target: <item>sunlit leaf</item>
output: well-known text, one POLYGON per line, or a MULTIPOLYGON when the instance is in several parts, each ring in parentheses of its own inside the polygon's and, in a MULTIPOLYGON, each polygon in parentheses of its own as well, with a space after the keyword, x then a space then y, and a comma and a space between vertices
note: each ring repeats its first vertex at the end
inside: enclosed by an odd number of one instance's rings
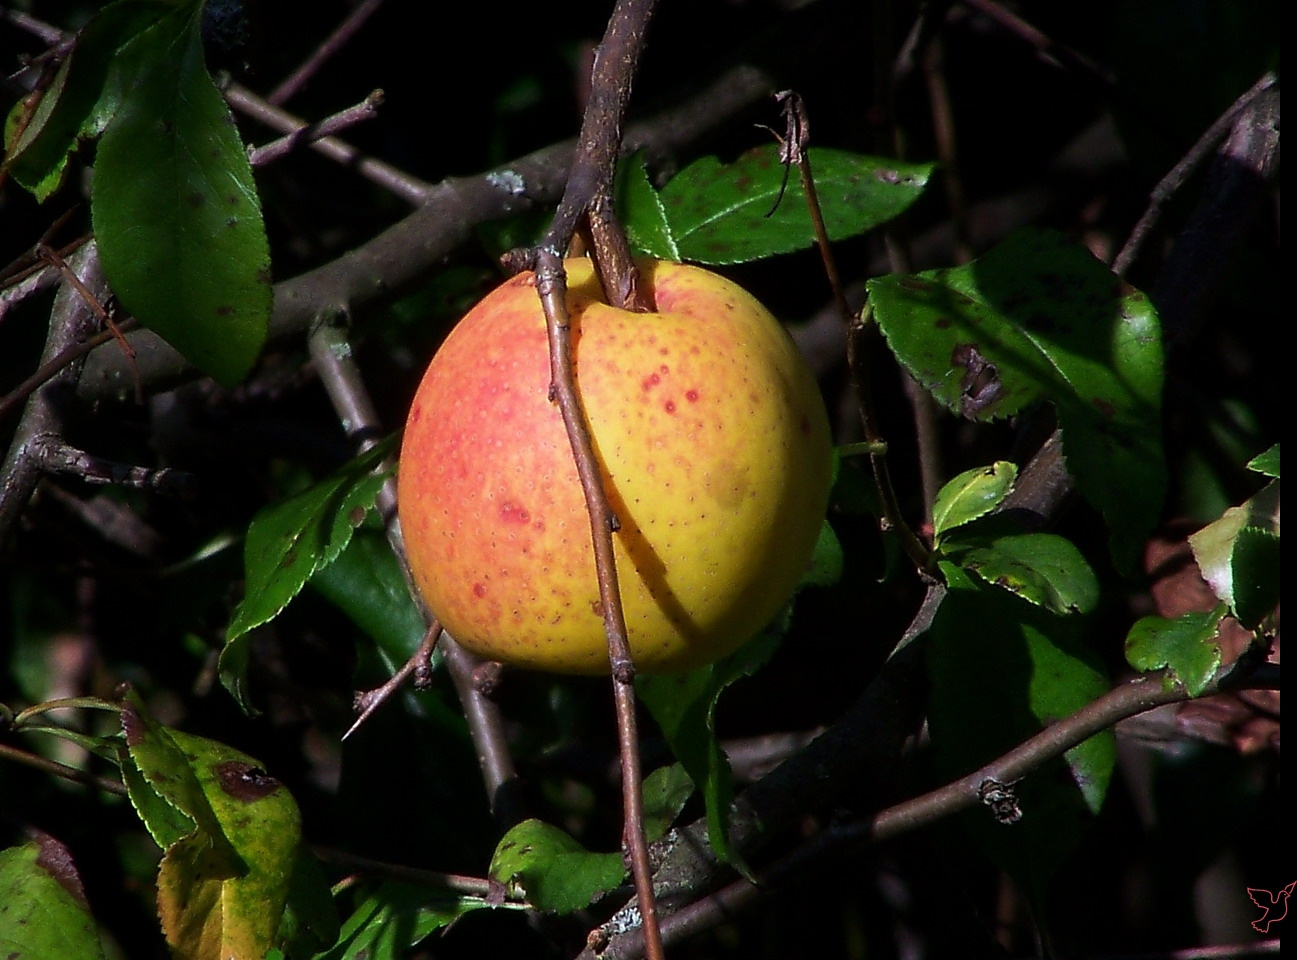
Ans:
POLYGON ((649 181, 641 152, 619 163, 614 187, 619 213, 634 251, 664 260, 679 261, 681 257, 670 228, 660 195, 649 181))
POLYGON ((985 515, 999 505, 1012 489, 1017 477, 1017 465, 1006 461, 998 461, 988 466, 976 468, 963 472, 947 482, 937 494, 933 507, 933 519, 934 533, 939 541, 946 532, 985 515))
POLYGON ((272 303, 269 251, 251 168, 227 106, 204 66, 200 26, 202 3, 184 2, 125 46, 119 55, 136 68, 135 83, 103 133, 97 150, 91 210, 105 275, 122 305, 194 364, 223 383, 234 384, 249 372, 265 341, 272 303))
POLYGON ((296 496, 263 509, 252 521, 245 544, 246 595, 236 610, 227 633, 227 643, 276 616, 316 572, 336 560, 374 502, 384 478, 373 473, 376 466, 391 451, 392 441, 383 442, 350 462, 329 477, 296 496))
POLYGON ((1092 611, 1099 600, 1100 586, 1093 570, 1075 545, 1065 538, 1052 534, 1030 533, 993 536, 957 536, 945 544, 944 551, 951 561, 984 581, 1058 614, 1083 613, 1092 611))
POLYGON ((1222 650, 1217 637, 1220 622, 1225 612, 1224 606, 1213 612, 1191 612, 1174 619, 1152 616, 1145 617, 1136 622, 1128 633, 1125 646, 1127 660, 1136 670, 1149 671, 1165 669, 1167 686, 1182 685, 1191 696, 1198 696, 1222 664, 1222 650))
POLYGON ((1276 444, 1256 457, 1247 464, 1250 469, 1276 479, 1280 478, 1280 445, 1276 444))
POLYGON ((43 835, 23 844, 0 851, 0 956, 24 960, 104 960, 104 951, 77 872, 67 849, 51 837, 43 835))
POLYGON ((490 876, 501 884, 518 887, 532 904, 541 910, 566 914, 585 908, 597 897, 619 886, 627 873, 621 853, 591 853, 560 829, 535 819, 525 821, 509 830, 500 841, 491 859, 490 876))
POLYGON ((1211 586, 1216 596, 1227 603, 1244 626, 1253 628, 1279 604, 1280 534, 1280 480, 1274 480, 1242 505, 1227 509, 1221 517, 1191 536, 1188 540, 1204 578, 1211 586))
POLYGON ((1161 439, 1162 350, 1159 323, 1148 297, 1120 281, 1085 249, 1057 233, 1029 230, 1016 233, 978 260, 966 266, 909 275, 889 275, 867 283, 874 316, 902 365, 947 408, 968 418, 983 421, 1015 415, 1038 400, 1050 400, 1057 412, 1067 466, 1081 493, 1106 517, 1114 557, 1121 569, 1130 571, 1159 514, 1166 484, 1161 439))
POLYGON ((139 775, 125 778, 133 801, 164 851, 157 882, 159 916, 173 955, 181 960, 260 960, 274 942, 288 895, 300 844, 300 819, 294 799, 280 782, 267 775, 256 760, 223 744, 165 727, 146 717, 134 702, 128 702, 122 716, 127 749, 122 768, 134 765, 139 775), (156 820, 160 803, 173 807, 181 817, 156 820), (194 826, 177 838, 186 820, 194 826))
POLYGON ((111 72, 129 70, 129 65, 117 59, 120 48, 176 8, 163 0, 120 0, 101 9, 78 33, 76 41, 18 138, 5 155, 4 168, 39 200, 44 200, 62 181, 68 155, 77 147, 80 138, 96 135, 104 121, 117 107, 115 94, 122 84, 109 81, 111 72))
MULTIPOLYGON (((775 144, 749 151, 732 164, 723 164, 714 157, 700 159, 677 174, 661 191, 661 201, 679 259, 709 264, 739 263, 813 247, 816 238, 796 168, 786 175, 775 144)), ((828 237, 835 241, 859 235, 899 215, 923 193, 933 165, 903 163, 826 148, 811 148, 808 153, 828 237)))

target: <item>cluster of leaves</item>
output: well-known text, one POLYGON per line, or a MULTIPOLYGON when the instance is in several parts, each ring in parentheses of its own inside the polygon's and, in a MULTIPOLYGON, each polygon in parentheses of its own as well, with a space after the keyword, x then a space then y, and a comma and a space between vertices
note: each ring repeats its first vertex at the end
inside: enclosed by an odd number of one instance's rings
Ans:
MULTIPOLYGON (((1013 233, 969 265, 870 279, 865 321, 876 325, 896 362, 944 408, 979 424, 1051 409, 1078 492, 1106 525, 1106 558, 1059 534, 1024 531, 999 511, 1020 480, 1014 463, 998 459, 967 469, 945 483, 932 506, 932 574, 948 591, 928 630, 929 726, 935 780, 945 783, 979 767, 1108 691, 1111 669, 1088 635, 1114 575, 1137 571, 1143 546, 1161 518, 1169 477, 1162 445, 1165 360, 1159 319, 1147 295, 1119 280, 1084 247, 1061 234, 1032 229, 1013 233)), ((92 221, 106 276, 122 307, 222 385, 238 384, 252 369, 263 347, 271 308, 269 247, 248 157, 203 61, 200 1, 119 0, 90 20, 39 103, 14 107, 6 133, 5 171, 40 200, 56 193, 81 142, 95 141, 92 221)), ((466 914, 491 910, 583 911, 625 882, 620 852, 593 852, 558 825, 528 819, 499 838, 487 871, 491 889, 432 896, 425 886, 392 882, 329 890, 319 862, 303 843, 298 807, 288 789, 253 758, 224 743, 188 734, 152 718, 139 697, 53 702, 7 716, 10 728, 75 742, 114 769, 138 818, 161 853, 155 886, 162 930, 174 957, 393 957, 466 914), (119 723, 96 736, 44 721, 50 709, 69 706, 108 708, 119 723)), ((257 513, 244 536, 243 593, 226 626, 217 672, 233 701, 254 713, 254 639, 307 591, 343 614, 372 645, 370 656, 391 667, 411 654, 424 628, 374 511, 390 439, 257 513)), ((812 248, 811 216, 772 145, 727 162, 708 156, 656 187, 638 156, 622 164, 617 194, 630 239, 646 255, 717 265, 746 264, 812 248)), ((1249 465, 1272 481, 1194 536, 1193 554, 1220 602, 1214 611, 1136 621, 1126 639, 1126 666, 1198 694, 1225 668, 1217 632, 1227 616, 1261 636, 1278 607, 1279 451, 1277 444, 1249 465)), ((639 679, 636 693, 656 722, 671 757, 643 783, 651 840, 665 836, 692 802, 702 812, 712 851, 744 873, 749 869, 727 838, 736 785, 716 728, 722 695, 770 661, 793 620, 792 611, 726 661, 679 676, 639 679)), ((1115 737, 1109 730, 1090 738, 1016 788, 1019 802, 1033 813, 1012 833, 982 815, 967 824, 987 853, 1042 906, 1051 882, 1104 805, 1116 763, 1115 737)), ((0 945, 33 957, 103 958, 105 951, 65 850, 53 838, 40 837, 0 852, 0 945)), ((809 152, 829 239, 842 243, 884 226, 925 197, 934 168, 838 149, 809 152)), ((832 587, 850 560, 827 522, 805 587, 832 587)), ((858 471, 844 460, 834 500, 838 514, 859 514, 858 471)), ((464 732, 425 697, 409 709, 462 742, 464 732)))

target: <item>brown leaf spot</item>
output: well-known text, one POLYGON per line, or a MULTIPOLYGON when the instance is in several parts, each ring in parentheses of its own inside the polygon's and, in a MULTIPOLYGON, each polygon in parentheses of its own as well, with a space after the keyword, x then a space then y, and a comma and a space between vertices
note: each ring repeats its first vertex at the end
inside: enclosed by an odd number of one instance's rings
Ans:
POLYGON ((53 837, 40 831, 32 830, 31 835, 41 850, 35 862, 47 872, 83 906, 88 906, 85 892, 69 851, 63 844, 53 837))
POLYGON ((254 802, 270 795, 280 788, 280 782, 258 767, 239 761, 226 761, 217 765, 215 771, 219 785, 224 792, 237 800, 248 803, 254 802))

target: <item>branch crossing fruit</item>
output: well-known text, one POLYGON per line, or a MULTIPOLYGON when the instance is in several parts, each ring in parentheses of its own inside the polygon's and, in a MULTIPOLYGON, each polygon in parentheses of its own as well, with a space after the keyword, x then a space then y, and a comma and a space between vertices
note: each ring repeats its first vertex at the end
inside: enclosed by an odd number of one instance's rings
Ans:
MULTIPOLYGON (((611 505, 621 524, 614 536, 617 570, 632 656, 641 672, 675 671, 711 662, 733 651, 769 622, 787 602, 806 569, 824 518, 833 470, 828 420, 817 384, 781 325, 753 298, 734 283, 700 268, 668 262, 640 261, 640 281, 656 303, 657 313, 634 313, 605 305, 590 260, 566 261, 576 380, 611 505)), ((399 466, 399 514, 414 579, 430 608, 456 640, 482 657, 537 669, 583 674, 608 673, 609 663, 586 506, 559 409, 549 398, 550 373, 545 322, 531 273, 504 282, 468 313, 437 352, 418 389, 406 426, 399 466)))

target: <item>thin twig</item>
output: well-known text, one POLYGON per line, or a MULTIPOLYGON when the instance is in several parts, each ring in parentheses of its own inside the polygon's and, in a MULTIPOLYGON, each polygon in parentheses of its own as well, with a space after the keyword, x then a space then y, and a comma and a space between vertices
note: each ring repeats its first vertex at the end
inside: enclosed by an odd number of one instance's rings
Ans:
POLYGON ((343 21, 320 45, 307 60, 275 88, 266 98, 269 103, 278 106, 284 103, 301 90, 328 60, 342 49, 381 5, 384 0, 362 0, 343 21))
POLYGON ((969 262, 973 257, 973 250, 970 240, 969 215, 959 163, 954 112, 943 64, 944 46, 940 35, 933 37, 922 58, 922 72, 928 94, 933 131, 939 162, 940 178, 945 190, 954 236, 953 261, 960 264, 969 262))
MULTIPOLYGON (((354 170, 361 176, 416 206, 422 204, 432 190, 432 185, 402 170, 375 158, 364 155, 356 148, 335 137, 327 136, 309 143, 312 149, 342 165, 354 170)), ((312 125, 264 100, 239 84, 230 84, 224 91, 225 97, 232 107, 251 118, 287 135, 297 135, 312 125)))
POLYGON ((7 744, 0 743, 0 757, 59 777, 69 781, 95 787, 106 792, 125 797, 127 792, 126 787, 121 782, 102 777, 31 752, 22 750, 7 744))
POLYGON ((521 904, 526 902, 490 879, 447 873, 380 861, 360 856, 335 848, 311 844, 311 852, 321 860, 358 872, 382 878, 440 888, 461 894, 480 897, 503 896, 504 902, 521 904))
POLYGON ((1125 276, 1160 217, 1164 206, 1189 179, 1202 163, 1212 155, 1221 141, 1230 131, 1240 116, 1261 94, 1278 84, 1278 77, 1272 72, 1268 72, 1232 104, 1199 138, 1186 154, 1158 183, 1151 193, 1148 206, 1112 262, 1112 270, 1119 276, 1125 276))
POLYGON ((118 333, 127 333, 140 326, 134 318, 129 318, 117 325, 117 330, 101 330, 85 340, 70 346, 45 362, 31 375, 9 393, 0 399, 0 420, 38 388, 70 363, 81 360, 100 345, 116 339, 118 333))
POLYGON ((618 0, 595 55, 590 90, 575 157, 564 196, 550 228, 535 255, 536 286, 546 318, 551 370, 550 394, 561 412, 587 505, 616 706, 622 774, 623 814, 623 844, 629 857, 648 956, 657 960, 664 957, 643 820, 639 750, 633 682, 634 670, 616 572, 613 534, 619 524, 608 502, 573 372, 570 323, 562 258, 583 219, 590 224, 598 273, 608 302, 625 309, 646 309, 624 235, 613 219, 611 187, 616 161, 622 146, 622 127, 633 78, 656 0, 618 0))
POLYGON ((140 379, 134 350, 118 324, 96 296, 84 285, 59 253, 43 243, 37 246, 36 251, 38 257, 54 266, 63 276, 66 282, 72 285, 99 319, 100 323, 110 331, 132 369, 136 403, 143 405, 143 389, 140 379))
POLYGON ((301 147, 338 134, 357 123, 376 118, 378 114, 377 109, 384 101, 384 92, 380 89, 375 89, 361 102, 323 119, 306 125, 276 140, 259 147, 248 150, 249 163, 254 167, 264 166, 301 147))
POLYGON ((408 679, 427 670, 442 631, 440 623, 433 618, 415 651, 393 675, 379 687, 359 692, 355 695, 353 704, 357 714, 356 719, 340 739, 345 741, 384 703, 393 696, 408 679))
POLYGON ((1066 68, 1105 92, 1110 92, 1116 84, 1107 71, 1066 45, 1057 42, 998 3, 993 0, 960 0, 964 6, 983 15, 1026 44, 1036 49, 1041 56, 1066 68))
POLYGON ((152 490, 164 495, 180 498, 191 498, 197 490, 197 479, 193 474, 172 468, 151 468, 120 463, 90 454, 74 447, 55 435, 43 435, 33 439, 31 449, 41 468, 48 473, 75 476, 90 484, 122 486, 130 488, 152 490))
POLYGON ((886 453, 886 444, 880 428, 868 372, 868 333, 865 323, 854 316, 847 302, 840 280, 819 201, 807 148, 809 143, 809 123, 802 98, 795 91, 785 90, 775 95, 781 104, 786 123, 785 135, 781 139, 780 161, 797 166, 822 262, 839 312, 848 329, 848 361, 858 392, 857 400, 866 443, 870 445, 869 457, 883 511, 883 528, 895 532, 904 550, 916 567, 925 569, 929 561, 929 551, 916 537, 902 515, 892 483, 886 453))

